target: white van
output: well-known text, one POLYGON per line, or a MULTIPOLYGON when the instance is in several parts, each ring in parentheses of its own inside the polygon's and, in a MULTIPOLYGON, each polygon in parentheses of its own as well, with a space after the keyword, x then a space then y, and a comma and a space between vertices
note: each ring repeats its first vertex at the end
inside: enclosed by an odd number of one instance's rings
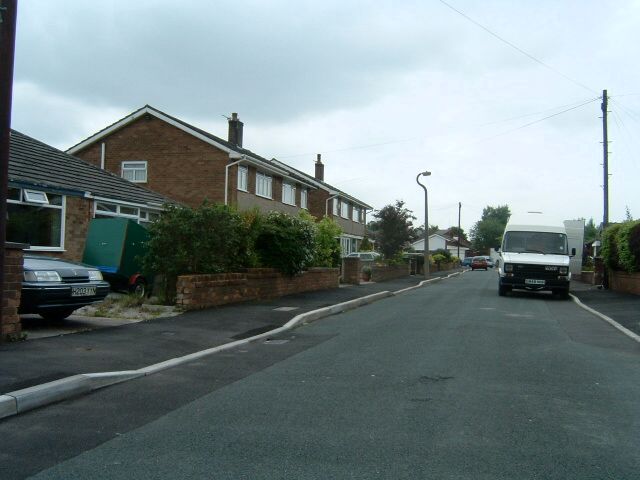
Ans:
POLYGON ((505 229, 499 253, 498 265, 499 281, 498 292, 501 297, 513 289, 542 290, 551 291, 555 294, 568 298, 571 277, 570 266, 570 257, 575 255, 575 247, 570 253, 568 247, 567 234, 564 224, 546 219, 542 214, 532 214, 518 216, 512 216, 505 229))

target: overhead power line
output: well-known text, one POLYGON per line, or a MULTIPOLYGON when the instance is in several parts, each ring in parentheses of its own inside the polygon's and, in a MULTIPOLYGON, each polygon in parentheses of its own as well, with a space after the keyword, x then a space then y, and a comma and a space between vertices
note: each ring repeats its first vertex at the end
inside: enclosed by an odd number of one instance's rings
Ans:
POLYGON ((566 79, 567 80, 593 93, 597 93, 595 90, 576 80, 568 76, 552 66, 540 60, 506 39, 500 36, 488 28, 454 7, 445 1, 444 0, 440 0, 440 2, 463 17, 499 40, 535 62, 541 65, 566 79))

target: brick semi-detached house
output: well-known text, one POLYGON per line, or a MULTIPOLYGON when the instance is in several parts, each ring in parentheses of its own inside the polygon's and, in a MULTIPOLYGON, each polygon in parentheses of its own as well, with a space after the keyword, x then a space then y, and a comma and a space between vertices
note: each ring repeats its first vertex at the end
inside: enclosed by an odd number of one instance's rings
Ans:
POLYGON ((112 173, 186 205, 197 207, 206 200, 221 204, 233 205, 241 211, 258 207, 261 211, 281 211, 295 215, 304 208, 317 218, 329 215, 342 227, 341 245, 344 255, 357 250, 365 232, 366 214, 372 207, 324 182, 324 167, 319 154, 316 161, 314 176, 306 174, 275 159, 269 160, 243 148, 243 124, 234 112, 229 120, 228 139, 222 139, 147 105, 70 148, 67 152, 112 173))

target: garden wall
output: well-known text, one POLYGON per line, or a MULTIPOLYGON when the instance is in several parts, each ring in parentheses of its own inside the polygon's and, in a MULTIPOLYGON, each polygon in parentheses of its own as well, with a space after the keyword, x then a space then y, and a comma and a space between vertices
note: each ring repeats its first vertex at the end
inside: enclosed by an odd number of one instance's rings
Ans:
POLYGON ((609 276, 609 289, 616 291, 640 295, 640 273, 634 273, 630 274, 625 272, 615 271, 610 271, 609 276))
POLYGON ((262 269, 249 269, 242 273, 179 276, 177 280, 177 297, 176 304, 186 310, 194 310, 247 301, 274 298, 297 293, 320 290, 339 287, 339 269, 325 268, 313 268, 299 275, 292 277, 284 275, 273 269, 260 268, 262 269))
POLYGON ((371 268, 371 281, 377 282, 389 280, 399 278, 406 277, 410 275, 410 267, 408 263, 407 264, 399 265, 388 266, 384 265, 373 265, 371 268))

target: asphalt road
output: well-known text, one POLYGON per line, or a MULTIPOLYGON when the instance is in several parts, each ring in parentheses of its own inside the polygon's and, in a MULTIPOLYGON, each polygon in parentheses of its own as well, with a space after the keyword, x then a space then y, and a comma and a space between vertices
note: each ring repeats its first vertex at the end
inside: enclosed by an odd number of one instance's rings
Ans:
POLYGON ((52 479, 114 478, 318 479, 341 478, 374 479, 430 478, 457 479, 637 479, 640 463, 640 407, 640 345, 572 303, 545 295, 521 294, 498 298, 495 272, 475 271, 301 327, 271 342, 251 344, 236 350, 0 422, 0 477, 52 479))

